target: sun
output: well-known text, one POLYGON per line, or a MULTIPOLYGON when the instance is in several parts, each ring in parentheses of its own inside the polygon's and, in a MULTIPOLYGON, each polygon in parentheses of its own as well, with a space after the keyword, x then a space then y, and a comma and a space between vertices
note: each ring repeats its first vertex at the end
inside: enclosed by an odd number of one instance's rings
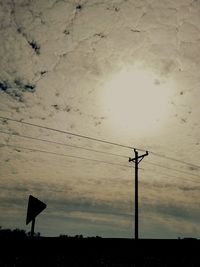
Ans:
POLYGON ((101 110, 107 119, 108 126, 120 130, 129 131, 140 134, 143 133, 157 130, 165 122, 168 115, 169 105, 168 107, 170 94, 172 86, 170 82, 165 80, 149 70, 145 70, 133 68, 126 68, 111 77, 109 81, 108 80, 100 91, 101 110))

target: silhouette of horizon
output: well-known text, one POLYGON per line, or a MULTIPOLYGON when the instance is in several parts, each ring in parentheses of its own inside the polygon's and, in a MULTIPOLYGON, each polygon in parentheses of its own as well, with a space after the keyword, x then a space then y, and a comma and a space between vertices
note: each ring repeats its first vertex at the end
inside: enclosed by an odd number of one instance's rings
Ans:
POLYGON ((140 264, 139 266, 163 266, 177 266, 179 265, 196 266, 200 263, 199 254, 200 240, 190 238, 186 239, 178 239, 174 240, 168 239, 140 239, 138 240, 122 238, 85 237, 81 235, 73 236, 61 235, 57 237, 44 237, 37 233, 33 238, 30 233, 26 234, 24 230, 16 229, 13 230, 0 228, 0 241, 2 245, 0 259, 1 266, 7 266, 7 264, 11 264, 14 266, 65 266, 108 266, 106 267, 122 266, 131 267, 140 264))

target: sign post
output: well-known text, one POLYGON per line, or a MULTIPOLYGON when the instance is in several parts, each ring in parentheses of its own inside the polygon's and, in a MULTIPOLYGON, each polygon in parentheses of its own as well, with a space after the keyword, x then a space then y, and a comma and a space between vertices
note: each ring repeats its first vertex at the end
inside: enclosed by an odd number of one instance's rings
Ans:
POLYGON ((35 221, 35 217, 32 221, 31 230, 31 237, 35 236, 34 235, 35 221))
POLYGON ((47 205, 38 199, 30 195, 29 198, 28 203, 27 214, 26 221, 26 225, 30 223, 32 220, 31 231, 31 237, 35 236, 34 235, 35 220, 36 216, 40 214, 47 206, 47 205))

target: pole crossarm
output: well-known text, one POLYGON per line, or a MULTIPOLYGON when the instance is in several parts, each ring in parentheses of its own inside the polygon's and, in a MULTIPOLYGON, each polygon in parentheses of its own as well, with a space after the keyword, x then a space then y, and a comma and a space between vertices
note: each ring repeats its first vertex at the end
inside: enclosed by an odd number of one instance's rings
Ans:
MULTIPOLYGON (((137 157, 137 159, 140 159, 138 163, 140 163, 145 156, 149 155, 149 152, 147 150, 146 153, 137 157), (141 158, 141 159, 140 158, 141 158)), ((132 162, 132 161, 135 162, 136 159, 136 157, 135 158, 131 158, 129 157, 129 162, 132 162)))

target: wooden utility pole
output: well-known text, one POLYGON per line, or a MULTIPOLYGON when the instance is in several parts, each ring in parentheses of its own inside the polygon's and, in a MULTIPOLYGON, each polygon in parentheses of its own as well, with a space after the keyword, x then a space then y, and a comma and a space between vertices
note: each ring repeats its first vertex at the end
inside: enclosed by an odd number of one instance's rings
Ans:
POLYGON ((138 156, 138 152, 135 148, 134 150, 135 154, 135 158, 129 158, 129 162, 134 162, 135 164, 135 240, 138 240, 139 236, 138 231, 139 226, 138 221, 138 166, 140 162, 141 162, 144 157, 148 155, 148 151, 146 151, 146 153, 142 155, 138 156))

